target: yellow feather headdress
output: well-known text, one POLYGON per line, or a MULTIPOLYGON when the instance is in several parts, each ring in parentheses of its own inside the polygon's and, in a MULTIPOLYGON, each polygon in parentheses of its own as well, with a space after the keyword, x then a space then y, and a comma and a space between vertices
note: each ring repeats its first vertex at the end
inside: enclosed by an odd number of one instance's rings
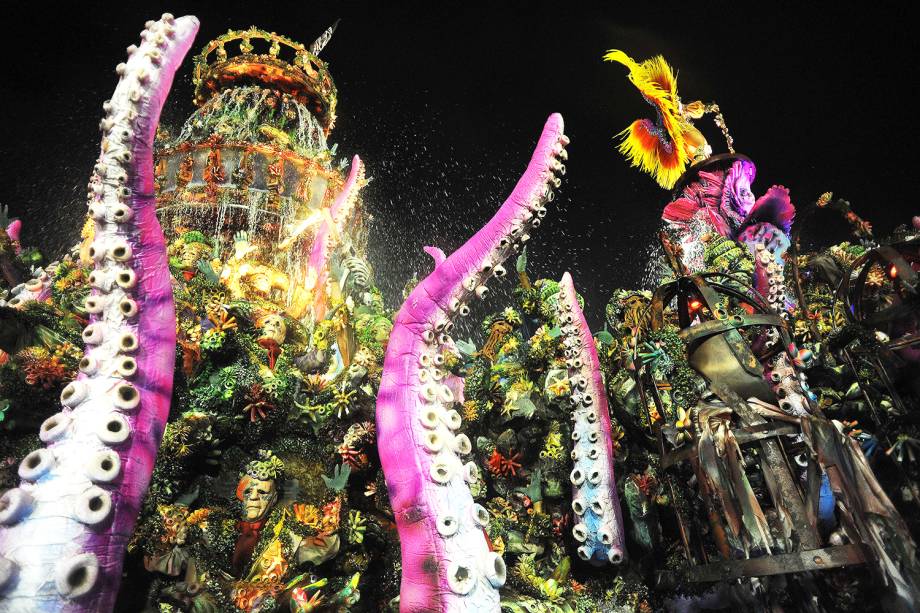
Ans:
POLYGON ((618 148, 631 164, 654 177, 660 186, 669 190, 687 168, 688 163, 696 158, 709 156, 709 148, 703 136, 690 122, 689 117, 697 114, 701 103, 694 103, 686 108, 682 106, 678 95, 676 78, 670 65, 659 55, 639 63, 620 50, 612 50, 603 56, 603 60, 623 64, 629 71, 628 79, 640 92, 645 100, 657 110, 657 120, 639 119, 617 135, 622 141, 618 148))

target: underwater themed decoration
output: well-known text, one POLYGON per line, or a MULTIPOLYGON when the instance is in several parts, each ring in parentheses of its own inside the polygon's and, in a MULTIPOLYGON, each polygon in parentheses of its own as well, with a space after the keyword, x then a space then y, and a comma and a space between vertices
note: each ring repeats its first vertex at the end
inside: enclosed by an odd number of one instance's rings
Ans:
POLYGON ((810 202, 780 185, 757 189, 755 162, 736 151, 718 104, 681 101, 674 70, 660 55, 641 62, 615 49, 602 59, 622 66, 656 117, 636 120, 618 137, 624 158, 667 190, 642 284, 612 289, 607 305, 591 305, 588 274, 569 275, 535 236, 560 231, 548 209, 580 198, 566 189, 569 138, 560 114, 548 116, 526 168, 505 200, 479 228, 438 230, 461 245, 449 255, 436 246, 416 246, 434 260, 429 274, 382 280, 388 264, 373 256, 372 156, 341 155, 333 142, 340 95, 322 53, 339 26, 338 20, 309 45, 256 27, 230 31, 205 44, 192 61, 193 111, 178 127, 158 122, 174 76, 198 29, 196 17, 150 20, 122 65, 113 97, 103 104, 102 147, 87 188, 88 214, 74 246, 52 262, 22 239, 32 222, 0 216, 0 611, 343 613, 349 611, 560 613, 737 610, 766 611, 914 611, 920 606, 920 486, 920 352, 920 216, 884 237, 851 203, 826 191, 810 202), (842 218, 849 240, 825 246, 808 223, 842 218), (696 121, 710 113, 727 149, 710 145, 696 121), (592 307, 603 306, 601 325, 592 325, 592 307), (390 302, 379 287, 405 289, 390 302))

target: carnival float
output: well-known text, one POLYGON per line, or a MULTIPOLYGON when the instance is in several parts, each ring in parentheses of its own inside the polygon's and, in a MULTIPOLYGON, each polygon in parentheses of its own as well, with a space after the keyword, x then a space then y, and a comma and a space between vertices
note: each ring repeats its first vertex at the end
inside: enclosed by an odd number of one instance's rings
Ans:
POLYGON ((718 104, 681 101, 672 69, 661 56, 640 62, 615 49, 603 58, 622 69, 654 112, 620 134, 623 156, 668 191, 652 280, 647 287, 617 289, 607 305, 604 329, 590 330, 578 286, 590 282, 558 270, 558 279, 532 279, 526 265, 566 174, 567 139, 561 115, 550 115, 519 181, 492 218, 451 255, 430 245, 431 270, 406 283, 402 306, 386 305, 368 258, 369 217, 361 199, 368 172, 359 156, 341 157, 332 144, 338 93, 322 53, 335 25, 309 46, 258 28, 233 30, 206 45, 193 60, 195 110, 178 129, 158 125, 160 110, 199 26, 195 17, 151 20, 118 71, 116 92, 103 105, 101 151, 87 187, 88 215, 78 245, 53 263, 19 241, 22 220, 0 219, 0 611, 512 611, 913 611, 920 605, 920 571, 916 551, 920 435, 916 418, 920 330, 920 218, 882 239, 849 203, 826 192, 797 212, 788 189, 774 185, 755 197, 756 165, 737 151, 718 104), (811 253, 801 249, 803 218, 841 214, 852 226, 852 240, 811 253), (471 318, 476 300, 490 309, 468 340, 453 337, 460 318, 471 318), (716 152, 694 123, 709 114, 725 138, 726 152, 716 152), (516 288, 509 302, 491 299, 487 283, 509 272, 516 288))

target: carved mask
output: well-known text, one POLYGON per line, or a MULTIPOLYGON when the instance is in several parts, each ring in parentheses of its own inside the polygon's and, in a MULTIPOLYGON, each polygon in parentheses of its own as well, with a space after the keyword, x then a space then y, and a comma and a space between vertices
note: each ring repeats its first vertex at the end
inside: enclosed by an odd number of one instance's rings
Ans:
POLYGON ((267 338, 276 341, 279 345, 283 343, 286 337, 286 325, 283 318, 275 314, 271 314, 262 319, 261 324, 262 338, 267 338))
POLYGON ((645 317, 645 310, 650 302, 643 296, 635 294, 627 298, 623 307, 623 324, 629 328, 635 328, 642 327, 645 317))
POLYGON ((210 247, 205 243, 183 243, 179 258, 183 269, 190 270, 194 270, 199 260, 206 259, 210 251, 210 247))
POLYGON ((276 502, 278 495, 275 480, 261 480, 251 477, 243 477, 247 480, 243 489, 242 498, 242 520, 249 522, 260 521, 266 517, 276 502))

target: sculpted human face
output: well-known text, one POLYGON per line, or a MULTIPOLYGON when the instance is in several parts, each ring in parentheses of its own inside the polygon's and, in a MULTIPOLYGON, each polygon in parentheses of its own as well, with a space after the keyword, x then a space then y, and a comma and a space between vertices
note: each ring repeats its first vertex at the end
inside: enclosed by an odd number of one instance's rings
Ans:
POLYGON ((641 326, 644 312, 649 302, 641 295, 632 295, 627 298, 624 309, 623 320, 626 326, 633 328, 641 326))
POLYGON ((267 316, 262 320, 261 329, 263 338, 269 338, 279 343, 283 343, 286 337, 286 325, 282 317, 273 314, 267 316))
POLYGON ((277 500, 277 490, 274 480, 260 480, 250 477, 243 490, 243 506, 242 517, 244 521, 252 522, 262 520, 269 512, 277 500))
POLYGON ((181 266, 187 269, 194 269, 194 268, 199 260, 206 257, 210 249, 207 245, 200 243, 187 243, 183 245, 180 255, 181 266))

